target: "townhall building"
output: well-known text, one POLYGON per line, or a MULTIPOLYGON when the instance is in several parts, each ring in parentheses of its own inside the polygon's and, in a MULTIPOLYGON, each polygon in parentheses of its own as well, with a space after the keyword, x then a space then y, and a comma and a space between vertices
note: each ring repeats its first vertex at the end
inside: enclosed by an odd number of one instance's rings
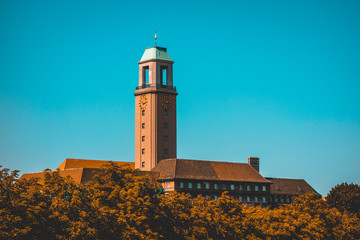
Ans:
MULTIPOLYGON (((166 194, 173 191, 189 193, 194 197, 200 194, 208 198, 217 199, 225 190, 232 196, 242 202, 258 206, 266 207, 270 204, 280 204, 291 203, 291 198, 305 193, 316 192, 305 180, 299 179, 269 178, 263 177, 259 171, 259 157, 248 157, 247 163, 177 159, 176 98, 178 94, 173 81, 173 62, 170 58, 166 48, 154 46, 146 49, 139 63, 139 83, 135 91, 135 162, 114 162, 120 165, 127 164, 145 174, 149 173, 157 176, 157 181, 161 183, 166 194)), ((92 178, 93 172, 108 161, 76 159, 67 159, 58 167, 62 176, 71 176, 77 182, 86 184, 92 178)), ((28 173, 22 175, 22 178, 41 177, 43 173, 28 173)))

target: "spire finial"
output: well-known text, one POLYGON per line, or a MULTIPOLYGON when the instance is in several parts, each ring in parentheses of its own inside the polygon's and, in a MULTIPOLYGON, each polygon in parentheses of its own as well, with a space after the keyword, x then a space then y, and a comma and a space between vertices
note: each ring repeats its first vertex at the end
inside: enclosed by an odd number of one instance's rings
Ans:
POLYGON ((157 46, 157 30, 155 28, 155 38, 154 36, 155 42, 155 46, 157 46))

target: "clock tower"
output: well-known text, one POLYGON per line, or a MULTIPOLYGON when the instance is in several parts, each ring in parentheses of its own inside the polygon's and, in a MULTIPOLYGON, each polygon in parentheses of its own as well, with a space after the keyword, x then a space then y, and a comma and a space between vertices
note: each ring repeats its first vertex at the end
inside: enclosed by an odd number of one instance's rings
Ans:
POLYGON ((135 168, 145 171, 149 171, 156 166, 159 161, 163 159, 176 158, 177 154, 176 129, 176 98, 177 94, 176 89, 173 85, 173 61, 171 61, 166 48, 158 47, 154 46, 146 49, 139 63, 139 85, 134 93, 135 97, 135 168))

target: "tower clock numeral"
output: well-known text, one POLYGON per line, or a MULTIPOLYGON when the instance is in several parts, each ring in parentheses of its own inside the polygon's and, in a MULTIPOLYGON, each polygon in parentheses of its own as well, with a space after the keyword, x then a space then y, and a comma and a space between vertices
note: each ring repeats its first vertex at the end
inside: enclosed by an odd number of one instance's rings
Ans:
POLYGON ((164 95, 162 98, 162 105, 165 110, 169 110, 171 106, 172 102, 172 101, 169 95, 164 95))
POLYGON ((139 106, 141 110, 145 110, 146 108, 147 103, 147 99, 145 95, 141 96, 139 103, 139 106))

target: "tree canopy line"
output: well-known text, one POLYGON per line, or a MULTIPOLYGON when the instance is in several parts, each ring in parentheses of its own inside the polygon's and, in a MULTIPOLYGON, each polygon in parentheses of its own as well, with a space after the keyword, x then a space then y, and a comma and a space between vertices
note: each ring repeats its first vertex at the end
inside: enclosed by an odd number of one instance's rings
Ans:
POLYGON ((76 183, 69 177, 63 177, 56 171, 45 170, 43 179, 18 179, 18 171, 11 171, 0 166, 0 239, 169 239, 173 240, 180 239, 289 239, 360 239, 360 186, 356 184, 343 184, 335 186, 329 193, 325 202, 316 194, 297 197, 292 205, 286 205, 271 209, 265 209, 245 205, 228 196, 226 192, 215 201, 199 196, 192 199, 189 194, 175 193, 166 196, 157 192, 160 186, 147 175, 142 176, 129 167, 109 163, 96 173, 93 180, 85 185, 76 183))

